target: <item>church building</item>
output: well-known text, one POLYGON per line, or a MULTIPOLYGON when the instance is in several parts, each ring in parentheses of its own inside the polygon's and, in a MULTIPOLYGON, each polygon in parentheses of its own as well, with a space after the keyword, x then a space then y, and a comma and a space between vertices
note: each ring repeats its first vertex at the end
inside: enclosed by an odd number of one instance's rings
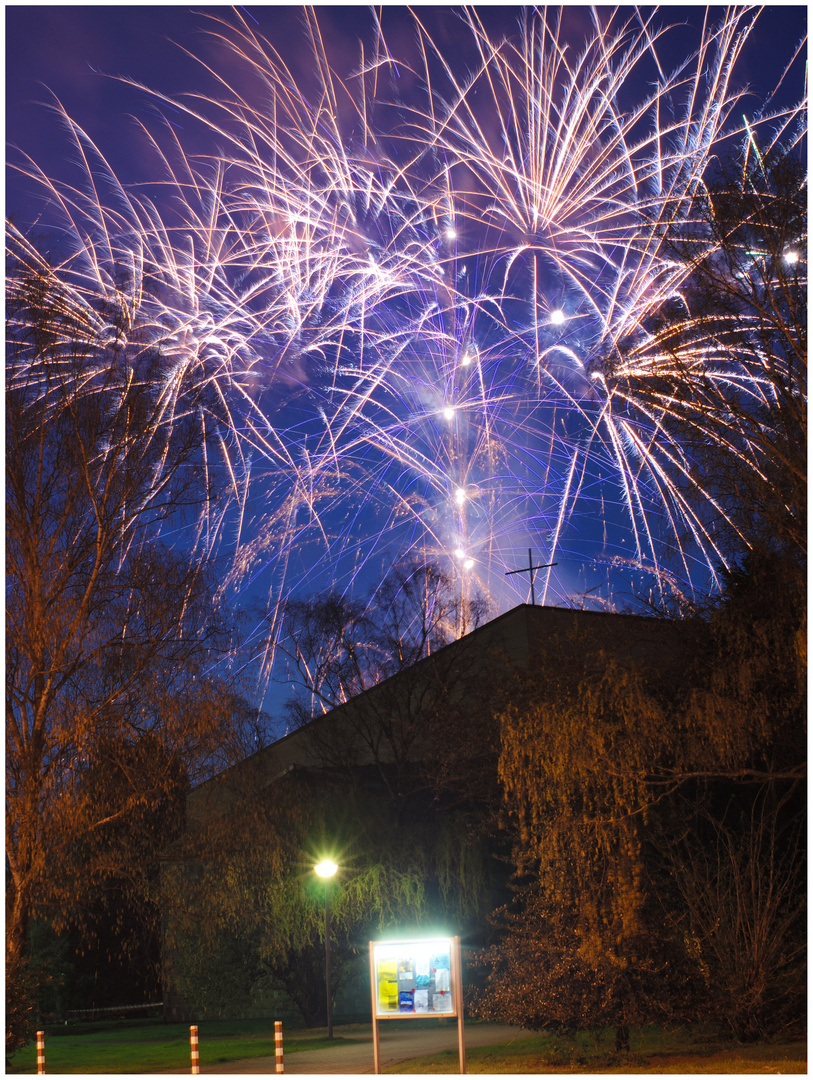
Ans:
MULTIPOLYGON (((679 680, 688 629, 685 623, 635 615, 524 605, 509 611, 299 728, 190 791, 186 803, 186 834, 167 857, 165 882, 175 881, 175 896, 183 892, 187 931, 197 895, 206 899, 237 863, 225 861, 207 889, 177 888, 178 880, 196 881, 213 860, 211 836, 227 837, 241 819, 249 823, 238 832, 262 834, 251 815, 260 806, 282 806, 286 815, 298 799, 311 804, 327 799, 339 818, 354 797, 355 817, 368 812, 382 835, 391 828, 395 837, 461 833, 443 841, 462 860, 480 852, 486 881, 477 904, 455 904, 443 855, 427 856, 427 896, 435 897, 437 911, 459 912, 464 949, 484 944, 490 910, 508 897, 506 859, 495 859, 500 838, 476 826, 493 812, 498 798, 499 710, 510 700, 519 679, 597 678, 611 659, 631 664, 659 680, 679 680), (208 858, 195 837, 210 837, 208 858)), ((165 936, 165 1019, 194 1021, 202 1016, 258 1016, 282 1009, 279 992, 286 979, 278 957, 262 991, 246 987, 229 993, 224 972, 249 971, 248 931, 231 930, 230 961, 222 960, 220 976, 206 970, 202 958, 190 963, 190 933, 173 934, 173 905, 169 902, 165 936), (219 1004, 217 983, 224 985, 219 1004)), ((347 974, 336 995, 337 1015, 358 1016, 369 1002, 361 961, 354 979, 347 974)), ((275 953, 274 927, 263 927, 261 913, 255 920, 259 952, 275 953)), ((243 871, 241 881, 251 878, 251 854, 242 846, 243 871)), ((318 960, 325 945, 313 940, 314 981, 318 981, 318 960)), ((303 968, 307 961, 301 941, 290 962, 303 968)), ((254 885, 245 902, 246 913, 258 902, 254 885)), ((217 916, 200 911, 212 935, 217 916)), ((347 941, 348 955, 361 949, 363 941, 347 941)), ((235 928, 243 913, 239 911, 223 923, 235 928)), ((381 874, 386 875, 386 854, 380 856, 381 874)), ((304 1014, 308 1008, 291 990, 304 1014)), ((220 945, 207 947, 212 957, 220 945)), ((233 841, 219 840, 225 850, 233 841)))

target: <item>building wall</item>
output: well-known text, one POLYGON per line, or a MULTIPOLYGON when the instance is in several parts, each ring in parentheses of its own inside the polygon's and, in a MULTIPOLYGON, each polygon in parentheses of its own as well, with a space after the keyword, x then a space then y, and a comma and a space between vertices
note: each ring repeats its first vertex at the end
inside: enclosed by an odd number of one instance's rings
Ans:
MULTIPOLYGON (((568 657, 568 667, 580 676, 600 675, 609 657, 625 658, 651 671, 653 678, 671 681, 679 692, 679 675, 688 629, 687 624, 636 616, 521 605, 400 673, 283 738, 190 792, 186 803, 189 833, 227 815, 237 815, 244 801, 259 797, 296 770, 317 771, 328 765, 370 767, 399 752, 395 742, 372 751, 358 732, 378 723, 389 724, 402 712, 412 724, 415 710, 425 706, 435 725, 441 722, 444 707, 466 710, 468 694, 473 709, 488 709, 489 686, 508 679, 513 671, 534 671, 555 678, 560 674, 563 655, 568 657)), ((172 955, 166 952, 165 1013, 168 1019, 196 1019, 195 1002, 179 998, 172 988, 172 955)), ((242 1004, 239 1016, 283 1015, 284 1004, 278 995, 242 1004)), ((408 747, 414 761, 437 750, 437 742, 415 738, 408 747)), ((337 1002, 337 1015, 352 1015, 360 999, 357 987, 344 1002, 337 1002)), ((455 738, 466 738, 466 727, 449 727, 455 738)), ((462 754, 478 752, 475 744, 461 749, 462 754)), ((168 873, 189 872, 179 863, 168 873)), ((223 1015, 233 1015, 225 1003, 223 1015)))
MULTIPOLYGON (((544 668, 560 647, 584 654, 585 671, 604 653, 656 665, 663 676, 679 661, 681 644, 686 638, 686 624, 639 616, 526 605, 520 605, 416 664, 414 668, 385 681, 285 737, 190 791, 186 801, 187 820, 190 825, 227 812, 249 791, 261 789, 294 768, 318 768, 324 763, 319 747, 332 730, 335 741, 341 741, 349 720, 359 709, 375 710, 397 691, 398 681, 428 677, 442 667, 452 671, 488 657, 504 671, 511 668, 528 669, 531 664, 544 668)), ((357 764, 366 764, 371 759, 360 746, 357 764)))

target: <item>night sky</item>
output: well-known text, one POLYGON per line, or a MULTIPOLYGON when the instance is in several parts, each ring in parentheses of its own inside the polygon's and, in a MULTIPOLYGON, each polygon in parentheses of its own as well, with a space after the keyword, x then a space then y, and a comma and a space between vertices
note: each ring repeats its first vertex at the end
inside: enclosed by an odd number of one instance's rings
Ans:
MULTIPOLYGON (((522 228, 487 235, 488 243, 505 244, 505 256, 482 258, 477 199, 458 215, 465 226, 451 249, 437 217, 424 217, 409 242, 431 261, 439 251, 461 301, 449 308, 453 330, 428 321, 401 355, 395 321, 423 319, 437 281, 424 263, 417 290, 362 316, 368 325, 355 324, 334 355, 305 349, 289 368, 291 350, 268 333, 247 337, 263 372, 267 424, 295 463, 285 478, 278 464, 256 452, 241 481, 252 494, 243 512, 221 528, 221 546, 248 552, 234 590, 239 601, 267 596, 277 618, 286 594, 307 595, 334 583, 343 589, 369 588, 403 552, 429 550, 490 593, 500 611, 527 598, 528 580, 505 572, 526 563, 529 546, 538 560, 558 564, 536 588, 545 603, 611 606, 649 588, 666 568, 680 589, 705 588, 715 572, 709 551, 682 550, 679 525, 658 508, 660 475, 635 459, 640 417, 608 436, 593 347, 600 336, 586 314, 607 296, 567 284, 544 253, 526 256, 522 228), (485 308, 463 316, 468 289, 495 289, 499 278, 503 291, 501 318, 493 321, 485 308), (374 392, 362 400, 345 373, 355 365, 370 379, 363 355, 375 356, 381 373, 374 392), (296 488, 300 503, 276 537, 270 524, 296 488), (348 467, 333 491, 327 465, 337 444, 348 467), (468 344, 481 349, 482 380, 475 394, 468 344), (453 434, 443 411, 461 402, 453 434), (671 550, 661 559, 662 534, 671 536, 671 550), (322 356, 322 369, 302 358, 322 356), (551 316, 563 312, 561 330, 551 316)), ((72 6, 7 6, 6 11, 6 131, 9 165, 28 157, 50 177, 75 182, 76 154, 48 103, 53 94, 94 142, 121 183, 162 199, 139 121, 166 145, 173 134, 190 157, 222 154, 221 140, 167 102, 158 105, 142 86, 173 99, 197 92, 218 101, 217 73, 261 110, 270 98, 268 87, 211 33, 213 16, 233 25, 235 10, 226 7, 72 6)), ((767 6, 739 59, 733 84, 750 88, 735 112, 752 120, 779 85, 773 107, 793 106, 804 94, 806 5, 767 6)), ((247 24, 274 46, 304 98, 314 101, 318 90, 300 6, 240 7, 247 24)), ((329 62, 342 79, 355 73, 361 39, 368 59, 375 39, 370 8, 330 6, 316 8, 329 62)), ((389 102, 415 103, 420 93, 418 40, 406 8, 385 5, 380 14, 384 35, 398 62, 387 70, 389 102)), ((453 8, 417 6, 416 11, 461 87, 477 56, 453 8)), ((705 14, 699 6, 667 6, 656 17, 677 26, 657 49, 664 77, 693 49, 705 14)), ((46 232, 55 226, 33 183, 8 169, 5 212, 17 226, 46 232)), ((378 259, 406 256, 389 230, 407 202, 395 202, 357 233, 370 252, 355 281, 378 259)), ((504 6, 475 8, 491 38, 515 33, 522 8, 504 6)), ((591 22, 586 7, 566 7, 561 38, 574 60, 591 22)), ((658 69, 646 54, 616 103, 622 110, 657 83, 658 69)), ((260 437, 249 408, 228 436, 255 448, 260 437)), ((335 289, 307 332, 317 336, 337 297, 335 289)), ((590 257, 606 270, 619 251, 607 243, 590 257)), ((482 78, 472 91, 473 116, 487 90, 482 78)), ((406 150, 396 139, 382 175, 406 150)), ((222 294, 200 318, 220 318, 222 294)), ((589 175, 592 147, 585 146, 583 164, 589 175)), ((661 124, 681 104, 665 104, 661 124)), ((284 184, 270 199, 286 197, 284 184)))
MULTIPOLYGON (((52 174, 65 164, 58 131, 41 106, 52 93, 104 151, 121 179, 143 179, 144 161, 129 116, 147 119, 157 111, 148 96, 116 80, 117 75, 170 95, 212 87, 212 81, 199 59, 219 70, 234 70, 231 56, 205 31, 210 22, 205 15, 230 19, 232 8, 216 5, 196 6, 102 5, 7 5, 6 10, 6 136, 9 146, 18 146, 52 174)), ((774 90, 802 37, 806 34, 807 6, 803 4, 766 5, 757 35, 752 35, 738 66, 738 79, 753 89, 754 105, 774 90)), ((294 74, 307 84, 312 70, 302 31, 300 6, 267 5, 241 7, 284 56, 294 74)), ((368 7, 317 6, 333 60, 340 70, 352 70, 358 59, 357 39, 372 40, 368 7)), ((417 9, 439 40, 455 41, 455 25, 446 8, 418 5, 417 9)), ((516 7, 477 6, 487 27, 511 33, 517 21, 516 7)), ((30 218, 34 205, 25 197, 15 176, 9 175, 6 199, 7 213, 30 218)), ((698 6, 663 6, 663 19, 679 24, 700 25, 703 9, 698 6)), ((385 4, 383 19, 385 29, 401 22, 404 38, 413 36, 402 7, 385 4)), ((688 29, 669 40, 675 57, 682 56, 694 38, 688 29)), ((787 84, 795 90, 800 86, 801 65, 797 59, 794 79, 787 84)))

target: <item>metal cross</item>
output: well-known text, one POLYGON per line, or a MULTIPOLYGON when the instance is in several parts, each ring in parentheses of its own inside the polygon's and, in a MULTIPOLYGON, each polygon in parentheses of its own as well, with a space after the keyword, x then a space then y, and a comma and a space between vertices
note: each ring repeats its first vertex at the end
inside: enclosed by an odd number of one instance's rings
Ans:
POLYGON ((532 549, 528 549, 529 559, 529 567, 505 572, 506 576, 517 573, 523 573, 528 572, 530 577, 531 593, 531 604, 535 606, 534 573, 535 570, 556 565, 558 564, 554 562, 547 564, 538 564, 534 566, 532 560, 532 549))

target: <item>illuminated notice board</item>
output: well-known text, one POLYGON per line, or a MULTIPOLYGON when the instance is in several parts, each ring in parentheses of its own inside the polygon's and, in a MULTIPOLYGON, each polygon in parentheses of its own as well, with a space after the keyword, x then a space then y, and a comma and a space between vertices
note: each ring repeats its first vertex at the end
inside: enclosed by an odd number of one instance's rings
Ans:
POLYGON ((457 938, 435 938, 390 942, 370 942, 372 995, 375 1018, 401 1018, 457 1015, 457 1007, 459 972, 457 951, 459 947, 457 938))

